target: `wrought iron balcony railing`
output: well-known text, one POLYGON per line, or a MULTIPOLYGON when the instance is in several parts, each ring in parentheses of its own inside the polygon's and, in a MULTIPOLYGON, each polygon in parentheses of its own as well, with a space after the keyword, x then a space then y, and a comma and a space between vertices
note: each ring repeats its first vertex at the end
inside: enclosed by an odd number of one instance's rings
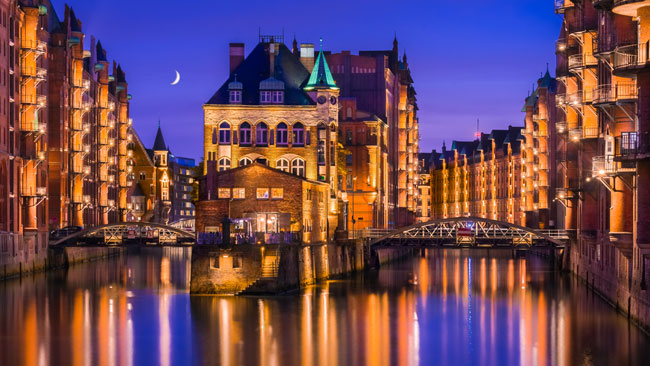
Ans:
POLYGON ((645 66, 650 61, 649 56, 650 43, 647 42, 642 44, 637 44, 617 47, 614 53, 613 62, 613 67, 615 71, 633 68, 640 68, 645 66))

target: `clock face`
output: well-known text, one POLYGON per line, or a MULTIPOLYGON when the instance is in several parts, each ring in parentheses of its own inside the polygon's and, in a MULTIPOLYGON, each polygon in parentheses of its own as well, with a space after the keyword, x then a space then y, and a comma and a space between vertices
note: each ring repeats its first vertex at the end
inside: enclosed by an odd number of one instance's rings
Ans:
POLYGON ((319 104, 323 104, 326 103, 327 100, 326 97, 321 95, 322 96, 319 96, 317 100, 319 104))
POLYGON ((330 98, 330 102, 333 106, 334 105, 337 103, 337 98, 333 96, 330 98))

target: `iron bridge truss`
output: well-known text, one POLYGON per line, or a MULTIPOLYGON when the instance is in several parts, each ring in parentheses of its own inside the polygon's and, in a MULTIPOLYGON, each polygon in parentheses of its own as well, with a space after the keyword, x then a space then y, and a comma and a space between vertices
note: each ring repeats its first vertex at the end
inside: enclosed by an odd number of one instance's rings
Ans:
POLYGON ((528 249, 532 247, 564 248, 564 243, 561 239, 552 237, 539 231, 521 226, 499 221, 482 218, 468 217, 434 220, 400 229, 372 241, 371 246, 407 246, 430 247, 504 247, 528 249))
POLYGON ((125 223, 113 224, 89 228, 60 239, 51 243, 51 245, 68 244, 75 244, 79 245, 88 244, 97 244, 116 245, 132 243, 155 244, 193 244, 195 240, 194 234, 174 227, 161 224, 142 222, 129 222, 125 223))

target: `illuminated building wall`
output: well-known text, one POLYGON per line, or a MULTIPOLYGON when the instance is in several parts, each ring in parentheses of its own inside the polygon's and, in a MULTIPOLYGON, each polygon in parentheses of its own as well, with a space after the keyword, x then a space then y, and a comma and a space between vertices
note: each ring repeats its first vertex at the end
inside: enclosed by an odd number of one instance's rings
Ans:
POLYGON ((442 152, 432 151, 429 165, 431 172, 431 219, 438 219, 468 216, 480 217, 518 224, 522 224, 521 209, 521 160, 522 128, 509 126, 508 130, 494 130, 489 134, 481 134, 479 139, 472 141, 454 141, 448 151, 444 143, 442 152))
MULTIPOLYGON (((204 106, 204 155, 207 162, 214 161, 218 171, 244 166, 256 162, 315 181, 324 182, 330 186, 330 194, 326 197, 328 210, 328 225, 331 235, 339 225, 339 202, 341 198, 338 188, 339 177, 337 167, 339 92, 323 53, 319 52, 314 61, 312 52, 310 61, 305 65, 314 64, 311 73, 303 63, 309 56, 297 57, 282 42, 282 36, 261 36, 258 44, 245 59, 243 44, 230 44, 231 72, 227 80, 204 106)), ((205 164, 205 174, 209 164, 205 164)))
POLYGON ((53 30, 49 33, 48 100, 48 153, 49 179, 48 183, 49 197, 49 226, 53 228, 74 225, 86 227, 124 221, 127 213, 126 193, 130 183, 128 177, 132 159, 129 155, 128 148, 131 137, 131 122, 128 109, 129 99, 125 75, 120 66, 109 63, 106 53, 100 42, 96 42, 92 37, 90 41, 90 50, 84 50, 84 35, 81 24, 71 9, 66 6, 63 20, 59 21, 52 9, 47 18, 53 30))
POLYGON ((418 175, 418 190, 416 193, 416 223, 426 222, 431 219, 432 180, 431 179, 431 159, 434 155, 434 153, 420 153, 417 167, 418 175))
POLYGON ((345 191, 345 208, 343 212, 347 212, 347 230, 361 230, 367 228, 388 228, 388 171, 388 127, 383 120, 367 112, 358 110, 356 106, 356 98, 341 98, 341 104, 339 139, 344 146, 344 161, 339 161, 340 166, 345 170, 341 176, 340 189, 345 191), (355 222, 351 222, 354 216, 355 222))
POLYGON ((418 198, 418 179, 417 168, 419 148, 419 140, 416 96, 406 54, 399 58, 397 41, 395 38, 392 50, 360 51, 358 55, 351 55, 349 51, 328 55, 327 59, 337 84, 341 89, 341 97, 354 99, 358 109, 375 115, 388 125, 388 227, 403 227, 415 222, 418 198))
POLYGON ((612 301, 628 301, 630 293, 633 313, 635 296, 645 285, 644 275, 650 268, 647 259, 650 248, 650 192, 647 188, 650 177, 650 164, 647 159, 650 143, 650 73, 647 43, 650 39, 650 0, 606 0, 571 1, 556 1, 555 13, 563 14, 563 22, 556 49, 558 88, 556 99, 557 111, 557 176, 558 186, 555 198, 560 204, 557 217, 561 227, 576 233, 576 249, 572 251, 573 270, 583 277, 591 276, 612 301), (616 286, 630 290, 617 293, 605 291, 616 286))

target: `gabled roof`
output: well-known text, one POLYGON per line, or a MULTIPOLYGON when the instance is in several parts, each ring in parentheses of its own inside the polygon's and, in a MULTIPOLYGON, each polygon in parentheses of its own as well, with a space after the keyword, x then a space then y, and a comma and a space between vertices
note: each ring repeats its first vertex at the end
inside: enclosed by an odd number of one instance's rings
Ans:
POLYGON ((322 89, 339 89, 336 85, 329 68, 322 49, 322 38, 321 41, 321 49, 318 56, 311 74, 306 86, 305 85, 305 90, 322 89))
POLYGON ((309 76, 309 72, 295 55, 282 43, 274 44, 278 47, 277 54, 274 58, 274 76, 270 71, 270 57, 269 52, 270 44, 260 42, 239 66, 232 72, 228 78, 206 104, 229 104, 229 97, 228 88, 230 83, 236 80, 242 85, 242 105, 259 105, 259 90, 260 82, 271 77, 284 83, 284 105, 314 105, 315 103, 302 88, 309 76))
POLYGON ((161 130, 160 123, 159 124, 157 132, 154 143, 153 148, 154 151, 166 151, 168 150, 161 130))
POLYGON ((98 41, 96 47, 97 61, 107 61, 107 56, 106 52, 102 46, 101 43, 101 41, 98 41))
POLYGON ((145 195, 139 183, 136 183, 133 191, 131 195, 133 197, 144 197, 145 195))
POLYGON ((70 10, 69 14, 70 24, 70 28, 72 32, 81 32, 81 25, 78 19, 77 19, 73 9, 71 7, 70 10))

